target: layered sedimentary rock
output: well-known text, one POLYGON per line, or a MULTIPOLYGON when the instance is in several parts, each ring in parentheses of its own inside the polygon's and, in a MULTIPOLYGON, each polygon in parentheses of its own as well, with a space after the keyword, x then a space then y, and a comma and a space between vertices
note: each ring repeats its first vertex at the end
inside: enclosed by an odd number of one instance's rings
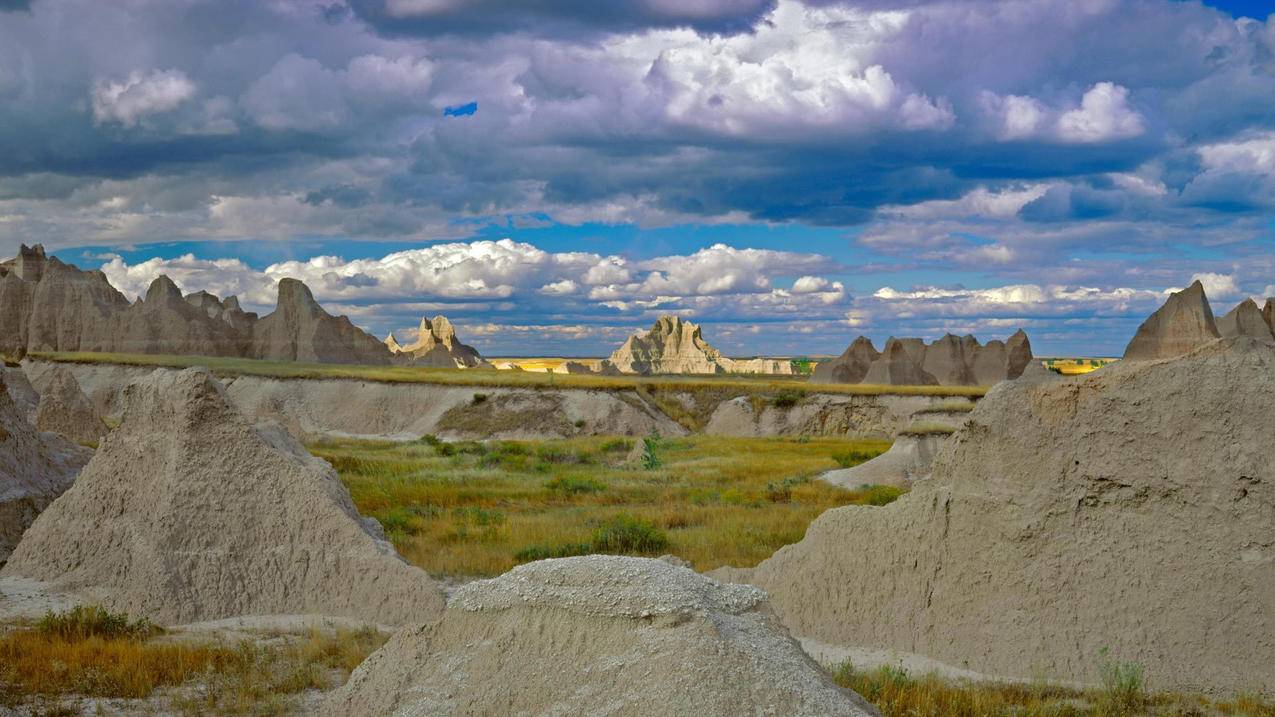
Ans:
POLYGON ((1167 302, 1143 322, 1127 346, 1123 358, 1127 361, 1150 360, 1169 358, 1185 354, 1220 337, 1213 314, 1201 283, 1197 280, 1184 290, 1171 294, 1167 302))
POLYGON ((38 432, 10 397, 7 384, 13 373, 7 371, 0 375, 0 565, 4 564, 26 530, 40 513, 72 484, 76 475, 92 455, 92 451, 74 444, 60 435, 38 432))
POLYGON ((836 687, 781 629, 765 606, 765 595, 755 588, 721 583, 661 560, 606 555, 540 561, 519 567, 498 578, 469 583, 455 592, 439 622, 404 629, 364 662, 325 704, 326 715, 609 715, 613 717, 655 717, 679 715, 783 715, 817 717, 876 715, 877 711, 855 693, 836 687))
POLYGON ((83 271, 46 255, 42 247, 21 247, 18 257, 0 264, 0 353, 10 354, 31 351, 83 351, 240 357, 329 362, 388 364, 390 351, 344 317, 332 317, 320 308, 304 284, 290 278, 280 281, 280 306, 265 320, 242 310, 235 296, 222 300, 202 290, 183 297, 175 282, 163 275, 154 280, 143 297, 131 303, 97 271, 83 271))
POLYGON ((632 335, 603 364, 603 372, 609 368, 622 373, 651 374, 699 374, 744 373, 792 374, 792 367, 789 361, 765 359, 749 359, 737 360, 726 357, 703 339, 701 327, 677 316, 667 315, 659 318, 649 331, 632 335))
POLYGON ((444 316, 439 315, 432 319, 422 318, 419 326, 417 340, 405 346, 401 345, 391 333, 384 342, 389 351, 399 360, 415 365, 440 368, 469 368, 490 367, 476 349, 462 343, 457 339, 454 325, 444 316))
POLYGON ((2 575, 39 579, 91 597, 108 608, 171 623, 265 614, 314 614, 342 616, 388 624, 431 620, 442 610, 442 594, 427 574, 403 562, 374 521, 361 518, 331 465, 310 455, 276 424, 254 425, 232 407, 221 385, 204 370, 178 371, 159 370, 125 388, 123 423, 103 439, 100 449, 72 486, 36 519, 6 565, 2 575))
POLYGON ((1263 341, 1274 341, 1275 337, 1261 310, 1251 298, 1246 299, 1221 318, 1216 321, 1217 328, 1222 337, 1246 336, 1263 341))
POLYGON ((71 372, 63 366, 53 365, 35 374, 32 384, 39 395, 36 413, 36 425, 39 430, 55 432, 79 443, 95 443, 108 431, 100 414, 84 392, 71 372))
POLYGON ((831 484, 853 489, 866 485, 887 485, 906 488, 916 481, 929 476, 933 461, 939 450, 950 437, 942 432, 922 435, 912 434, 902 434, 896 437, 888 451, 857 466, 825 472, 818 477, 831 484))
POLYGON ((1151 362, 1122 362, 1082 377, 1040 376, 1039 370, 991 389, 936 459, 930 479, 916 483, 909 494, 885 508, 841 507, 816 519, 801 542, 781 549, 746 578, 769 592, 773 606, 794 634, 828 643, 914 652, 989 675, 1097 682, 1099 659, 1137 663, 1158 689, 1275 691, 1275 641, 1270 638, 1275 604, 1275 466, 1269 459, 1269 418, 1275 411, 1275 345, 1240 337, 1214 341, 1181 358, 1151 362), (890 550, 848 550, 866 545, 890 545, 890 550))
POLYGON ((932 375, 926 372, 914 358, 914 353, 910 351, 905 341, 892 338, 887 341, 883 352, 871 365, 863 379, 863 383, 882 385, 938 385, 938 380, 932 375))
POLYGON ((887 379, 897 375, 898 380, 926 380, 922 374, 930 376, 940 385, 990 385, 1003 380, 1017 378, 1032 359, 1030 342, 1021 328, 1006 341, 993 340, 984 346, 972 335, 958 337, 949 333, 927 346, 921 338, 890 338, 902 354, 890 360, 883 360, 883 354, 878 354, 868 339, 860 335, 839 358, 818 364, 810 379, 812 383, 891 383, 887 379), (867 378, 874 363, 880 364, 871 381, 867 378))

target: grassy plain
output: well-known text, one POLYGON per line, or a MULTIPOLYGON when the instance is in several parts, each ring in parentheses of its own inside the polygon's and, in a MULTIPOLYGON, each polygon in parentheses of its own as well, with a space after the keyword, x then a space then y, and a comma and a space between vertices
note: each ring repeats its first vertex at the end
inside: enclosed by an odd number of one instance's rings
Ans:
POLYGON ((889 442, 822 438, 781 438, 751 439, 693 436, 658 440, 639 457, 628 459, 635 439, 590 437, 560 440, 444 443, 427 439, 406 443, 330 439, 309 445, 312 452, 334 464, 361 513, 378 518, 405 559, 437 575, 493 576, 527 560, 586 552, 673 553, 705 571, 722 565, 753 566, 782 546, 801 540, 809 523, 826 509, 847 504, 883 504, 897 497, 899 490, 880 487, 849 491, 812 479, 820 472, 869 459, 887 449, 889 442))

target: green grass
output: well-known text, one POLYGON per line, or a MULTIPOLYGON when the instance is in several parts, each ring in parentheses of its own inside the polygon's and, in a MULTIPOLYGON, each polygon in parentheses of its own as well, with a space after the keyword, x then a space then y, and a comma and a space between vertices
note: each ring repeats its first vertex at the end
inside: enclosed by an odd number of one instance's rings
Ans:
MULTIPOLYGON (((805 377, 734 374, 715 376, 618 376, 563 375, 528 371, 432 368, 401 366, 370 366, 272 361, 239 358, 83 352, 31 352, 28 358, 54 362, 183 368, 202 365, 218 376, 259 376, 289 379, 351 379, 395 383, 420 383, 459 386, 551 389, 566 388, 610 390, 632 390, 644 387, 662 391, 675 390, 693 393, 703 390, 725 389, 736 395, 743 393, 775 395, 785 402, 783 391, 803 391, 805 377)), ((858 384, 820 384, 817 393, 864 395, 924 395, 980 397, 988 387, 936 386, 893 386, 858 384)))
POLYGON ((634 438, 582 437, 561 440, 443 443, 429 437, 411 443, 333 439, 310 444, 310 451, 335 465, 360 511, 381 521, 389 537, 407 560, 437 575, 494 576, 528 560, 592 552, 639 554, 674 553, 703 571, 724 565, 753 566, 782 546, 801 540, 809 523, 826 509, 846 504, 881 505, 900 493, 875 487, 849 491, 810 478, 839 465, 836 456, 852 452, 869 457, 888 449, 889 442, 822 438, 736 438, 695 436, 658 439, 652 448, 658 461, 649 468, 627 460, 634 438))
POLYGON ((906 435, 911 436, 946 436, 955 433, 956 429, 949 425, 931 422, 916 422, 899 431, 900 436, 906 435))

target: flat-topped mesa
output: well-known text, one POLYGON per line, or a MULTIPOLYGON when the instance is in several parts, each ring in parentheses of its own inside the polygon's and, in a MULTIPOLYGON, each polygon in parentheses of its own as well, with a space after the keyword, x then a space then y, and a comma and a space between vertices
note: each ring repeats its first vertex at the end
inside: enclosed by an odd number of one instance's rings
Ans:
POLYGON ((1217 328, 1221 336, 1225 338, 1244 336, 1264 341, 1275 341, 1275 336, 1262 311, 1250 297, 1243 301, 1224 316, 1216 321, 1217 328))
POLYGON ((1185 289, 1171 294, 1164 304, 1141 324, 1125 351, 1123 358, 1127 361, 1154 360, 1180 356, 1220 337, 1219 332, 1202 283, 1197 280, 1185 289))
POLYGON ((703 338, 701 327, 674 315, 665 315, 658 318, 649 331, 632 334, 602 365, 604 371, 612 370, 632 374, 695 374, 746 373, 784 374, 793 372, 789 361, 766 359, 750 359, 736 360, 726 357, 703 338))
POLYGON ((279 281, 276 310, 255 322, 249 353, 252 358, 290 361, 384 365, 391 363, 391 354, 384 344, 357 327, 345 316, 332 317, 315 300, 309 288, 300 280, 285 278, 279 281))
POLYGON ((416 341, 406 346, 400 345, 392 333, 384 342, 389 351, 395 355, 397 359, 418 366, 445 368, 477 368, 490 366, 473 347, 463 344, 457 339, 455 327, 446 316, 438 315, 431 319, 423 317, 420 322, 416 341))
POLYGON ((864 380, 872 364, 880 355, 868 337, 858 336, 840 356, 835 359, 817 364, 810 378, 810 383, 859 383, 864 380))

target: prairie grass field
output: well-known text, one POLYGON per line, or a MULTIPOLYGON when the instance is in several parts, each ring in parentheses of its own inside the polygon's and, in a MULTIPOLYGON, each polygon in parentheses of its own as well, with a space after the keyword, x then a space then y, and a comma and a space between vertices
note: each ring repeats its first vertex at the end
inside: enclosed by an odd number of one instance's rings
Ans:
MULTIPOLYGON (((641 387, 672 388, 687 392, 728 389, 741 393, 765 395, 805 388, 806 376, 730 374, 715 375, 602 376, 557 374, 534 371, 434 368, 407 366, 374 366, 308 363, 237 358, 80 352, 31 352, 29 358, 53 362, 181 368, 201 366, 220 376, 257 376, 290 379, 350 379, 394 383, 419 383, 458 386, 545 389, 565 388, 607 390, 634 390, 641 387)), ((970 386, 894 386, 863 384, 821 384, 808 390, 812 393, 863 395, 922 395, 964 397, 982 397, 988 387, 970 386)))
POLYGON ((857 464, 886 451, 890 442, 826 438, 730 438, 699 435, 642 442, 642 455, 629 459, 636 438, 595 437, 541 441, 441 442, 428 437, 410 443, 357 440, 325 440, 308 445, 310 451, 334 464, 361 513, 377 518, 404 558, 434 574, 465 577, 497 575, 527 560, 596 552, 648 555, 674 553, 702 571, 725 565, 749 567, 804 536, 807 525, 824 510, 845 504, 887 504, 901 493, 898 489, 874 486, 849 491, 813 479, 821 471, 857 464))

